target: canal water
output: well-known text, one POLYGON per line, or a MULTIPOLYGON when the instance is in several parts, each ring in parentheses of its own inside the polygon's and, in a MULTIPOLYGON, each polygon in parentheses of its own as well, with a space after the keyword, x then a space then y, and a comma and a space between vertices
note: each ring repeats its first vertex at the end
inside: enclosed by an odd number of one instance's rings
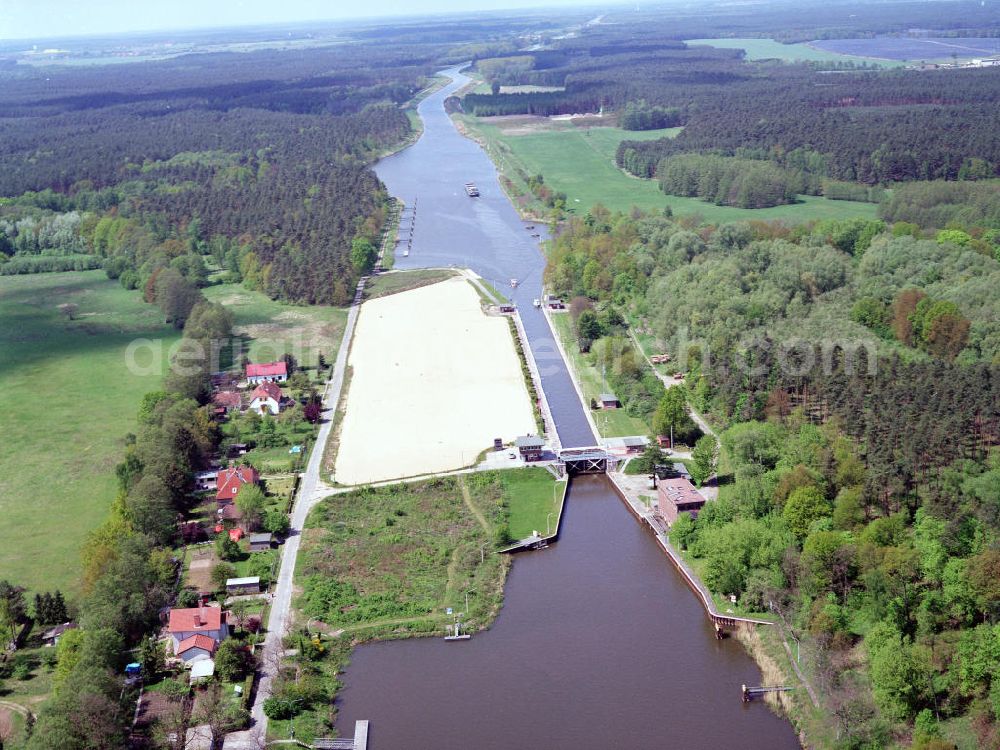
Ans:
MULTIPOLYGON (((690 750, 738 747, 742 750, 798 748, 793 728, 760 704, 742 704, 739 685, 761 683, 756 665, 732 639, 718 641, 700 605, 648 534, 627 511, 604 476, 573 479, 558 542, 547 549, 518 555, 508 579, 503 610, 491 629, 461 643, 437 638, 375 643, 355 649, 338 698, 340 734, 351 736, 356 719, 371 720, 371 746, 377 749, 474 750, 523 746, 549 749, 664 748, 690 750)), ((418 199, 411 256, 397 259, 397 267, 466 266, 495 281, 519 278, 517 290, 506 289, 518 303, 543 375, 544 387, 565 446, 591 444, 595 441, 563 363, 551 347, 551 333, 530 302, 539 295, 543 262, 537 245, 501 192, 493 167, 479 147, 457 134, 442 107, 444 98, 465 82, 455 71, 448 71, 455 81, 420 104, 426 132, 416 145, 380 163, 376 169, 393 194, 411 204, 418 199), (481 199, 467 198, 462 184, 472 181, 481 188, 481 199)))
MULTIPOLYGON (((486 153, 473 141, 458 134, 442 102, 469 79, 451 69, 452 83, 422 101, 418 110, 426 128, 418 143, 378 163, 375 170, 391 194, 404 201, 408 209, 416 207, 409 257, 396 253, 395 267, 401 269, 454 266, 471 268, 518 305, 525 331, 541 375, 543 386, 563 447, 591 446, 597 444, 562 358, 556 348, 543 313, 533 307, 533 300, 541 297, 542 276, 545 264, 536 234, 544 234, 544 227, 522 221, 500 186, 496 170, 486 153), (471 181, 481 190, 479 198, 469 198, 463 186, 471 181), (511 278, 519 281, 516 288, 510 287, 511 278)), ((401 232, 409 239, 410 210, 401 232)))

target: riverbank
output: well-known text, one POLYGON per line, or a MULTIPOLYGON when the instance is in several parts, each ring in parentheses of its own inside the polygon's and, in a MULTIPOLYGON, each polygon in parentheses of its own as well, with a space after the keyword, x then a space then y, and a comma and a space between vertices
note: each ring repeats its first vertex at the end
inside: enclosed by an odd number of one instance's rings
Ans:
POLYGON ((425 99, 448 84, 449 80, 446 76, 437 75, 432 77, 431 82, 409 100, 401 106, 410 121, 411 127, 411 132, 399 142, 378 153, 375 160, 376 162, 400 152, 411 146, 418 141, 423 134, 424 130, 423 122, 417 112, 418 105, 425 99))
POLYGON ((513 205, 525 220, 545 222, 564 217, 552 204, 558 194, 564 194, 563 208, 567 214, 584 214, 598 203, 612 211, 626 213, 635 207, 656 215, 668 208, 676 216, 692 216, 705 223, 715 223, 753 220, 797 222, 828 219, 876 218, 877 206, 871 203, 834 200, 820 196, 799 195, 794 203, 767 208, 749 209, 720 205, 695 198, 663 194, 657 180, 639 178, 618 167, 614 157, 621 141, 642 141, 676 137, 682 128, 647 131, 626 131, 618 127, 615 116, 590 115, 545 117, 525 115, 479 117, 455 111, 451 116, 458 131, 479 145, 488 155, 501 175, 501 185, 513 205), (544 182, 539 186, 534 181, 540 174, 544 182))

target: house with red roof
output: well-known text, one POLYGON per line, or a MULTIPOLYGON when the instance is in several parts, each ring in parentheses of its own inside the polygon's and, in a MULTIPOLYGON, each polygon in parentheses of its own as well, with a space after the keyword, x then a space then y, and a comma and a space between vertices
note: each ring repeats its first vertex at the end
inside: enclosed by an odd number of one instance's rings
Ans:
POLYGON ((280 414, 284 397, 281 389, 275 382, 263 382, 258 385, 252 393, 249 408, 254 411, 263 416, 265 412, 274 415, 280 414))
POLYGON ((253 384, 258 384, 264 382, 284 382, 288 378, 287 363, 282 361, 268 363, 248 364, 246 368, 246 374, 248 383, 253 384))
POLYGON ((216 650, 218 644, 211 637, 200 634, 196 634, 185 639, 176 645, 175 654, 184 662, 189 664, 193 662, 212 658, 216 650))
POLYGON ((250 466, 231 466, 218 472, 216 486, 216 499, 218 504, 229 504, 233 502, 240 488, 245 484, 258 484, 260 476, 257 470, 250 466))
POLYGON ((182 644, 184 649, 199 648, 203 651, 210 651, 209 656, 214 652, 214 647, 229 635, 227 618, 221 608, 204 606, 195 608, 179 609, 171 609, 169 614, 168 629, 175 655, 181 656, 182 644), (210 649, 206 648, 209 640, 215 645, 210 649), (202 636, 200 640, 191 640, 197 636, 202 636))
POLYGON ((234 390, 223 390, 213 394, 212 399, 213 405, 224 413, 234 411, 239 412, 242 407, 242 397, 240 393, 234 390))

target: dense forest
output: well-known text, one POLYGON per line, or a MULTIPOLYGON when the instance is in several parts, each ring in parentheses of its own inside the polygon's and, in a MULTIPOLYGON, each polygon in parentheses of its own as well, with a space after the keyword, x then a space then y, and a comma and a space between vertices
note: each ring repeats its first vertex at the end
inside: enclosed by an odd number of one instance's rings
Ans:
POLYGON ((799 166, 824 177, 875 184, 912 180, 980 178, 996 176, 1000 158, 996 139, 991 136, 996 124, 996 104, 1000 95, 1000 77, 990 70, 851 72, 825 73, 805 66, 756 64, 746 79, 714 92, 690 92, 694 101, 686 108, 685 129, 676 139, 642 142, 622 142, 618 155, 619 165, 640 176, 652 176, 661 160, 668 155, 693 151, 712 151, 731 155, 746 154, 774 161, 783 166, 799 166))
POLYGON ((367 164, 382 151, 410 134, 410 122, 400 107, 425 84, 436 48, 417 44, 385 50, 372 48, 363 67, 356 64, 357 49, 334 47, 307 53, 260 53, 196 56, 158 63, 2 73, 0 136, 0 236, 0 274, 103 267, 129 287, 143 286, 159 268, 174 267, 191 277, 209 254, 234 279, 281 299, 311 303, 344 304, 365 266, 351 261, 351 245, 376 238, 383 222, 386 194, 367 164))
MULTIPOLYGON (((693 520, 683 517, 672 530, 673 539, 703 565, 706 581, 718 594, 735 595, 747 612, 777 608, 801 640, 807 672, 821 687, 831 731, 841 732, 838 747, 865 748, 913 742, 913 747, 954 747, 941 739, 954 722, 969 723, 980 747, 998 747, 1000 653, 996 621, 1000 497, 1000 235, 975 222, 935 232, 911 222, 825 221, 793 228, 759 222, 710 227, 668 217, 612 215, 599 207, 571 223, 554 243, 546 278, 556 293, 585 299, 574 304, 578 331, 593 327, 583 311, 594 307, 606 318, 626 319, 674 356, 688 401, 725 428, 721 435, 725 457, 719 498, 693 520)), ((606 366, 624 374, 634 371, 634 355, 622 349, 606 366)))

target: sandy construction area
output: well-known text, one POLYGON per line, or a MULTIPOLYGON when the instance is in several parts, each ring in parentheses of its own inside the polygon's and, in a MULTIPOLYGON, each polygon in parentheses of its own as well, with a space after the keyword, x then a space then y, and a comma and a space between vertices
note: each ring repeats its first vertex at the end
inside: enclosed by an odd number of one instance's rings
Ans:
POLYGON ((466 280, 458 278, 363 303, 348 362, 352 370, 333 478, 341 484, 358 484, 449 470, 468 465, 499 436, 506 440, 536 431, 532 408, 506 318, 483 315, 478 294, 466 280))

